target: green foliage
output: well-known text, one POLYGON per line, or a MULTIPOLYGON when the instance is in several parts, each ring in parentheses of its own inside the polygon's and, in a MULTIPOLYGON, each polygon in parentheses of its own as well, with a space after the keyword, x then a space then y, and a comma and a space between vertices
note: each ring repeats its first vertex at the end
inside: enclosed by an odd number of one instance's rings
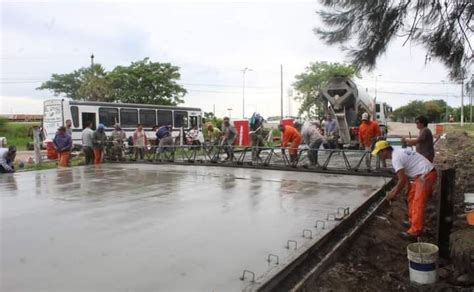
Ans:
MULTIPOLYGON (((221 129, 223 121, 223 119, 221 118, 216 117, 212 112, 204 112, 204 115, 203 124, 208 125, 206 124, 211 124, 219 129, 221 129)), ((205 125, 203 131, 207 132, 207 128, 205 125)))
POLYGON ((173 66, 169 63, 164 63, 152 62, 147 58, 137 62, 132 62, 131 66, 118 66, 109 73, 99 64, 95 64, 89 67, 81 68, 70 73, 66 74, 53 74, 50 80, 43 83, 37 90, 51 90, 56 97, 62 95, 77 100, 136 103, 168 105, 176 105, 183 102, 183 97, 187 93, 185 89, 176 82, 180 79, 179 67, 173 66))
MULTIPOLYGON (((443 100, 432 100, 423 102, 423 101, 416 100, 411 102, 407 105, 403 106, 395 110, 393 114, 396 120, 401 121, 414 121, 418 116, 422 115, 427 117, 430 122, 442 122, 446 121, 446 109, 447 103, 443 100)), ((448 107, 448 115, 452 114, 453 110, 451 107, 448 107)))
POLYGON ((110 80, 114 91, 114 100, 127 103, 141 103, 148 104, 175 105, 185 102, 182 99, 187 92, 183 87, 175 82, 180 79, 179 67, 173 66, 169 63, 165 63, 151 62, 147 57, 146 59, 136 62, 132 62, 131 66, 118 66, 108 74, 107 78, 110 80))
POLYGON ((444 63, 449 69, 451 79, 458 79, 466 75, 466 69, 473 63, 472 46, 469 40, 473 40, 474 32, 470 23, 474 10, 474 1, 443 1, 439 0, 427 1, 410 1, 406 0, 398 1, 388 0, 384 1, 362 0, 319 0, 327 9, 319 12, 325 27, 315 29, 315 33, 329 44, 337 44, 354 43, 354 47, 342 47, 347 50, 352 61, 358 68, 365 67, 371 69, 375 67, 376 61, 386 50, 390 42, 398 36, 420 44, 426 48, 427 53, 425 61, 429 61, 433 57, 444 63))
POLYGON ((339 63, 315 62, 306 67, 305 72, 295 76, 296 82, 292 85, 296 91, 296 100, 301 102, 301 106, 298 114, 299 116, 303 115, 310 118, 312 117, 324 115, 324 108, 323 101, 320 97, 320 92, 323 87, 326 86, 329 80, 334 77, 344 77, 351 78, 355 76, 360 76, 358 71, 354 66, 339 63))
POLYGON ((26 150, 26 146, 28 142, 33 142, 32 137, 28 135, 30 129, 34 126, 40 123, 28 122, 9 122, 4 125, 5 126, 0 128, 0 136, 6 137, 8 145, 16 145, 18 150, 26 150))

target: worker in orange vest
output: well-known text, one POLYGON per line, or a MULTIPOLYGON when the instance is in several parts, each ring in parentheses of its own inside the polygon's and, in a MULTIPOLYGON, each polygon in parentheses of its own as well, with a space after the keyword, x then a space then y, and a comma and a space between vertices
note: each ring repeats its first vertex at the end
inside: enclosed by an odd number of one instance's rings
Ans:
POLYGON ((362 113, 362 122, 359 127, 359 148, 362 150, 371 151, 372 147, 376 141, 378 137, 382 135, 379 125, 376 121, 371 121, 368 113, 362 113))
POLYGON ((285 148, 290 144, 288 148, 288 150, 290 158, 290 162, 292 162, 296 161, 298 148, 301 143, 302 136, 301 135, 298 131, 297 129, 292 126, 281 124, 280 123, 279 128, 279 129, 282 133, 283 134, 282 147, 285 148))

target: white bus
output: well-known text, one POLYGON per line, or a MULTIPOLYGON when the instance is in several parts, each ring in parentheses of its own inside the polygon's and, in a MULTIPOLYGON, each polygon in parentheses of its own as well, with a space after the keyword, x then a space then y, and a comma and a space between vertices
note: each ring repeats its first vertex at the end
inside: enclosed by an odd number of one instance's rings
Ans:
POLYGON ((63 99, 45 100, 44 107, 43 129, 45 138, 45 143, 53 140, 56 132, 59 127, 65 125, 67 120, 71 120, 72 124, 72 137, 74 145, 82 145, 81 134, 86 122, 92 122, 94 131, 99 123, 104 124, 107 135, 110 135, 114 128, 114 125, 118 123, 127 134, 127 138, 132 136, 138 124, 142 124, 146 133, 148 139, 152 140, 156 139, 155 133, 152 129, 154 126, 173 125, 173 137, 178 137, 180 133, 194 127, 201 129, 202 125, 202 112, 200 108, 138 104, 98 102, 74 101, 63 99))

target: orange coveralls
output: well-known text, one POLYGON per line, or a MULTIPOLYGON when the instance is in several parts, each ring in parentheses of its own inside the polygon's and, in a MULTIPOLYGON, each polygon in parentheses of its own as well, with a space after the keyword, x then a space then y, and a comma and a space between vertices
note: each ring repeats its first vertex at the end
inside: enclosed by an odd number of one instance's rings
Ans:
POLYGON ((283 136, 282 147, 287 147, 290 142, 291 142, 290 146, 288 150, 290 156, 296 156, 297 154, 297 150, 301 142, 302 136, 294 127, 287 125, 284 126, 283 136))
POLYGON ((373 138, 375 138, 382 135, 381 132, 380 128, 377 122, 373 121, 368 121, 368 123, 362 122, 360 126, 359 127, 359 143, 364 146, 366 150, 370 150, 373 142, 373 138))
POLYGON ((436 183, 437 177, 437 173, 434 168, 432 171, 424 175, 417 176, 411 184, 407 195, 408 205, 408 215, 410 226, 408 233, 415 236, 420 235, 423 229, 424 221, 424 215, 426 204, 428 199, 431 195, 433 191, 433 187, 436 183))

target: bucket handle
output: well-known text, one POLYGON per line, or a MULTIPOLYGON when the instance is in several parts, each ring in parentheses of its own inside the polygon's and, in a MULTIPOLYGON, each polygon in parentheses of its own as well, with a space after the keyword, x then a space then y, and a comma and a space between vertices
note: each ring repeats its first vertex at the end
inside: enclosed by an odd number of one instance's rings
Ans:
POLYGON ((421 237, 417 237, 418 247, 418 252, 420 256, 422 262, 424 263, 423 256, 421 250, 421 245, 422 241, 421 237))

